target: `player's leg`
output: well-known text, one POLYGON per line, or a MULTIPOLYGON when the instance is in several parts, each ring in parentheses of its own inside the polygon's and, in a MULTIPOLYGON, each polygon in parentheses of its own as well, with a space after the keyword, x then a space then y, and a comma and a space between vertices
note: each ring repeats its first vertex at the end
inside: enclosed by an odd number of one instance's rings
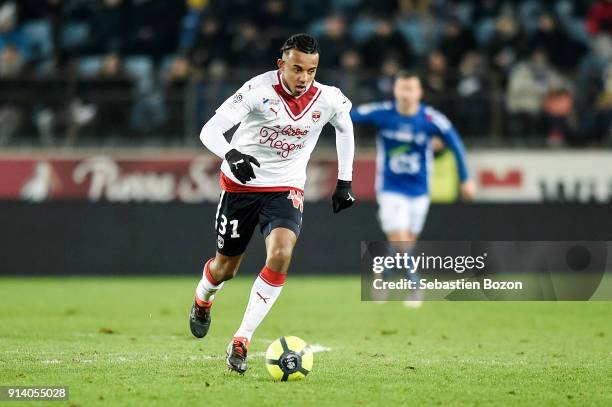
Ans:
MULTIPOLYGON (((408 239, 409 215, 407 200, 403 195, 395 193, 385 192, 380 192, 377 194, 378 212, 378 218, 381 228, 387 237, 387 242, 394 242, 407 241, 401 239, 408 239)), ((382 303, 387 299, 388 295, 387 291, 376 290, 372 289, 372 299, 378 303, 382 303)), ((394 256, 400 249, 389 243, 387 249, 380 255, 389 256, 394 256)), ((383 274, 383 278, 387 280, 393 278, 394 268, 386 268, 383 274)))
POLYGON ((221 289, 225 281, 232 279, 236 274, 244 256, 244 254, 233 256, 227 256, 217 252, 214 258, 209 259, 205 264, 201 279, 196 289, 196 295, 195 302, 201 307, 210 307, 214 298, 215 293, 221 289))
POLYGON ((227 362, 230 369, 243 373, 247 370, 246 359, 247 349, 254 333, 272 307, 282 291, 294 246, 298 238, 293 231, 285 228, 276 228, 266 237, 266 249, 267 253, 266 264, 262 269, 252 286, 248 304, 241 324, 228 347, 227 353, 228 357, 227 362))
POLYGON ((195 298, 192 307, 189 318, 190 324, 190 329, 193 335, 198 338, 203 338, 208 332, 211 322, 211 309, 215 295, 223 286, 225 281, 231 279, 235 275, 242 260, 243 254, 235 256, 226 256, 217 252, 214 258, 209 259, 205 264, 201 278, 196 288, 195 298))
MULTIPOLYGON (((407 206, 409 217, 409 221, 407 229, 401 233, 392 236, 388 236, 388 240, 394 244, 398 250, 406 253, 410 256, 412 256, 419 236, 424 226, 426 219, 430 203, 429 195, 421 195, 423 196, 412 197, 408 198, 407 206)), ((422 305, 423 297, 423 290, 415 290, 410 292, 405 301, 404 305, 411 308, 418 308, 422 305)), ((418 284, 420 277, 418 270, 409 270, 407 277, 418 284)))
POLYGON ((255 331, 270 310, 282 291, 295 244, 299 235, 303 205, 302 195, 296 192, 290 192, 269 194, 260 214, 261 230, 265 237, 266 249, 266 263, 253 284, 250 294, 249 301, 241 324, 228 347, 228 357, 227 362, 230 369, 243 373, 246 369, 246 351, 255 331))
POLYGON ((265 238, 267 255, 266 263, 253 284, 248 305, 241 324, 234 336, 240 338, 245 338, 250 342, 255 331, 269 311, 279 296, 283 287, 286 277, 294 246, 298 238, 292 230, 284 228, 276 228, 265 238))
POLYGON ((224 282, 234 277, 237 272, 248 244, 258 220, 258 214, 261 204, 257 194, 234 194, 222 192, 220 198, 215 221, 215 227, 217 250, 215 257, 208 260, 205 264, 200 281, 197 285, 194 302, 189 317, 191 333, 200 339, 206 335, 210 327, 211 320, 210 313, 215 295, 223 287, 224 282))

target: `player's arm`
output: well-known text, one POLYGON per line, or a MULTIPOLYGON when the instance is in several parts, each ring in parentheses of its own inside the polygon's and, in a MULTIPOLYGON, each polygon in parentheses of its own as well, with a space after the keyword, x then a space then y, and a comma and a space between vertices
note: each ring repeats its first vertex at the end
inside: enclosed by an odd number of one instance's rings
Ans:
POLYGON ((227 153, 231 150, 231 146, 227 141, 224 134, 234 126, 234 123, 223 115, 219 114, 215 114, 203 127, 200 133, 200 139, 206 148, 219 157, 223 159, 227 153))
POLYGON ((472 181, 470 180, 466 162, 465 149, 460 137, 456 130, 445 117, 440 118, 441 123, 434 123, 438 129, 442 139, 454 155, 461 184, 461 193, 464 200, 473 200, 475 193, 475 187, 472 181))
POLYGON ((251 111, 251 105, 248 98, 243 92, 244 86, 221 105, 214 116, 204 125, 200 134, 200 139, 205 146, 216 155, 223 159, 227 160, 231 171, 236 178, 243 184, 255 178, 256 178, 252 164, 260 168, 260 165, 255 157, 242 153, 237 150, 232 148, 225 138, 224 134, 234 126, 242 121, 251 111))
POLYGON ((339 111, 331 121, 336 133, 336 145, 338 160, 338 179, 336 189, 332 197, 332 204, 333 212, 336 213, 353 205, 356 199, 351 187, 354 155, 355 150, 353 124, 348 110, 348 109, 339 111))
POLYGON ((367 103, 358 106, 350 111, 350 117, 353 123, 362 124, 368 124, 372 125, 375 124, 375 117, 377 113, 380 103, 367 103))

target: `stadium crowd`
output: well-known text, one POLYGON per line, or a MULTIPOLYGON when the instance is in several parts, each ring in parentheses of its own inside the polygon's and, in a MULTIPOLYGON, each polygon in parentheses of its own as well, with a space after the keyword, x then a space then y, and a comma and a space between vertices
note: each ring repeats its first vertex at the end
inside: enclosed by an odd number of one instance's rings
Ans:
POLYGON ((340 87, 355 103, 391 97, 393 75, 404 67, 420 72, 429 102, 449 115, 469 143, 565 146, 610 146, 612 122, 612 0, 581 1, 407 0, 261 0, 0 0, 0 144, 142 143, 151 140, 174 143, 197 142, 198 129, 219 103, 253 74, 275 68, 279 45, 292 33, 306 31, 318 37, 322 51, 318 80, 340 87))

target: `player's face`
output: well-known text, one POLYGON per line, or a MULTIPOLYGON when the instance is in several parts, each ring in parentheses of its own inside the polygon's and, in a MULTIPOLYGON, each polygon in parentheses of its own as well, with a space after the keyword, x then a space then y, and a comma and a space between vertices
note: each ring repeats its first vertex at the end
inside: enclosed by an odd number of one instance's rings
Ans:
POLYGON ((307 54, 295 49, 292 49, 276 62, 281 72, 285 84, 294 96, 298 96, 305 92, 311 82, 314 80, 319 60, 319 54, 307 54))
POLYGON ((400 78, 396 79, 394 86, 394 96, 398 103, 412 106, 419 103, 423 95, 421 84, 419 79, 415 77, 408 78, 400 78))

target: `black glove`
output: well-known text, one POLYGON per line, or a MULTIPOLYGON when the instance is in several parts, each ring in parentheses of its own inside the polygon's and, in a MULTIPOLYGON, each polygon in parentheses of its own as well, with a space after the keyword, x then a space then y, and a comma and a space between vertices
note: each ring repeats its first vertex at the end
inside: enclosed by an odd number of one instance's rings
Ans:
POLYGON ((231 149, 225 156, 226 159, 233 174, 238 180, 244 184, 249 181, 256 178, 252 165, 253 164, 260 168, 259 162, 252 156, 241 153, 235 149, 231 149))
POLYGON ((351 181, 338 180, 335 192, 332 196, 332 201, 333 213, 336 213, 353 205, 356 200, 355 195, 351 188, 351 181))

